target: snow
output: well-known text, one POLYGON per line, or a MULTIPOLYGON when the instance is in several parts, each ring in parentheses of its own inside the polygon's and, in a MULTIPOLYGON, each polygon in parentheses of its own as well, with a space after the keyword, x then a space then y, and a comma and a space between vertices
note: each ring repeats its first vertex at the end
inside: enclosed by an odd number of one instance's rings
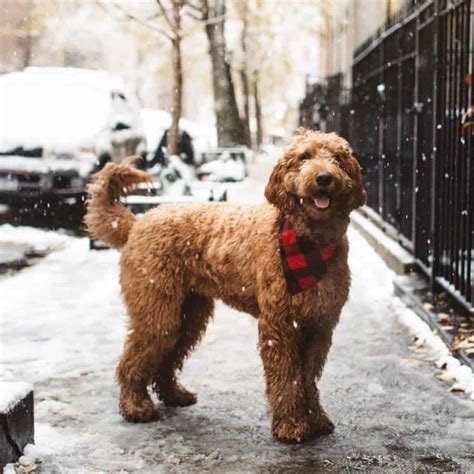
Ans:
POLYGON ((353 222, 363 229, 365 234, 369 235, 372 242, 376 244, 379 249, 383 249, 383 253, 392 261, 399 262, 399 266, 407 268, 414 265, 414 259, 412 255, 397 242, 389 236, 375 224, 370 219, 371 214, 370 209, 367 209, 367 213, 369 214, 369 218, 364 217, 359 211, 353 212, 351 215, 351 221, 353 222))
POLYGON ((31 384, 22 382, 8 382, 0 381, 0 414, 6 414, 10 412, 18 403, 20 401, 33 390, 33 386, 31 384))
POLYGON ((29 172, 43 174, 47 174, 51 172, 76 171, 82 178, 87 178, 95 165, 96 159, 95 155, 88 153, 81 153, 81 159, 56 159, 52 157, 44 159, 39 158, 10 155, 0 157, 0 171, 9 173, 20 172, 29 172))
POLYGON ((234 181, 242 181, 246 175, 244 160, 238 159, 235 160, 225 155, 220 158, 204 164, 199 167, 198 174, 203 174, 207 175, 207 180, 219 182, 234 181))
POLYGON ((53 248, 57 248, 66 243, 70 238, 60 231, 50 231, 26 226, 16 227, 9 224, 4 224, 0 226, 0 243, 5 242, 12 242, 24 244, 35 249, 36 251, 43 252, 53 248))
POLYGON ((118 254, 112 251, 102 252, 88 251, 89 239, 64 236, 64 248, 50 254, 40 263, 3 281, 0 286, 1 318, 0 339, 4 348, 9 335, 15 335, 15 342, 2 352, 2 363, 0 367, 0 377, 7 381, 12 375, 6 367, 19 367, 28 359, 28 381, 34 383, 44 378, 74 373, 81 374, 107 351, 112 336, 122 334, 120 325, 110 328, 100 315, 123 312, 119 295, 118 280, 103 278, 109 265, 116 268, 118 254), (31 353, 36 356, 31 360, 31 353))
POLYGON ((132 129, 114 132, 114 139, 127 134, 136 133, 135 129, 141 126, 133 95, 126 88, 122 79, 105 71, 70 68, 52 68, 28 68, 24 71, 7 74, 0 77, 0 151, 8 152, 18 147, 23 147, 28 149, 42 147, 47 154, 58 155, 76 153, 80 150, 98 148, 97 152, 103 151, 102 147, 112 139, 110 135, 113 127, 119 121, 132 125, 132 129), (128 102, 121 100, 124 96, 128 96, 128 102))
MULTIPOLYGON (((70 150, 85 145, 106 126, 111 104, 110 97, 101 81, 92 82, 87 76, 84 80, 83 75, 56 74, 52 72, 41 74, 31 72, 6 74, 0 78, 0 101, 2 105, 0 117, 0 149, 6 151, 22 146, 27 146, 32 148, 45 146, 52 149, 70 150)), ((95 76, 97 80, 101 76, 95 76)))

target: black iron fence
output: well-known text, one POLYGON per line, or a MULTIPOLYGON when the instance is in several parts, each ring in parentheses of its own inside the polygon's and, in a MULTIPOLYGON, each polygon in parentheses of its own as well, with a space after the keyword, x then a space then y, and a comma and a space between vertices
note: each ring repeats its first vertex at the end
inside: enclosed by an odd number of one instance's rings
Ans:
POLYGON ((300 106, 300 124, 326 131, 334 130, 349 138, 363 168, 369 206, 383 218, 384 224, 415 257, 419 266, 431 280, 432 287, 442 287, 467 308, 472 309, 474 301, 474 259, 473 238, 474 176, 473 169, 474 110, 473 99, 473 0, 413 0, 409 6, 387 22, 378 32, 355 51, 353 67, 353 86, 350 99, 340 75, 330 76, 324 83, 307 86, 307 94, 300 106))
POLYGON ((300 105, 299 124, 306 127, 326 131, 332 131, 337 130, 344 136, 348 136, 349 132, 348 122, 349 114, 349 91, 343 87, 343 74, 336 74, 328 77, 323 83, 308 84, 306 87, 306 96, 300 105))
POLYGON ((473 8, 471 0, 425 0, 414 5, 394 19, 355 52, 353 68, 353 84, 350 122, 350 135, 351 143, 364 169, 369 206, 374 210, 396 231, 400 241, 413 253, 420 267, 431 279, 433 286, 440 286, 449 292, 466 307, 472 308, 474 277, 473 222, 474 193, 473 160, 474 118, 472 69, 473 65, 473 8))

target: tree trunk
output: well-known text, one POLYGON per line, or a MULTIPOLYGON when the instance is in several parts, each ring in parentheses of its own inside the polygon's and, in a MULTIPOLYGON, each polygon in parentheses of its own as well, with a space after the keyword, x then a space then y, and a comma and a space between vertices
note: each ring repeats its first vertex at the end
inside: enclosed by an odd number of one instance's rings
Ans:
POLYGON ((182 64, 181 47, 181 36, 180 32, 181 22, 181 5, 177 2, 173 2, 173 19, 176 37, 172 42, 172 58, 173 80, 172 105, 172 121, 167 140, 168 155, 177 155, 179 150, 178 141, 179 143, 179 123, 182 112, 182 100, 183 78, 182 64))
POLYGON ((258 87, 258 75, 259 74, 255 73, 253 79, 253 95, 255 106, 256 130, 256 141, 255 145, 257 150, 260 149, 263 139, 263 132, 262 119, 260 99, 258 87))
POLYGON ((247 69, 247 38, 248 16, 248 5, 246 0, 242 4, 242 22, 243 24, 241 32, 241 37, 242 61, 240 75, 242 84, 243 102, 243 122, 246 144, 250 149, 252 145, 250 126, 250 97, 249 83, 247 69))
POLYGON ((28 33, 25 39, 24 46, 23 64, 23 68, 25 68, 31 65, 32 55, 33 43, 33 39, 32 34, 28 33))
POLYGON ((243 102, 243 111, 244 113, 243 122, 246 144, 250 149, 252 145, 250 126, 250 97, 249 83, 246 69, 245 64, 240 72, 241 80, 242 84, 243 102))
POLYGON ((209 50, 211 58, 213 77, 214 105, 216 118, 218 141, 219 146, 229 146, 242 145, 246 142, 245 138, 244 127, 239 115, 231 73, 231 68, 226 56, 226 46, 224 30, 225 22, 224 16, 226 11, 225 6, 225 0, 214 0, 213 4, 213 8, 209 8, 209 0, 205 0, 204 5, 205 13, 204 18, 206 26, 205 28, 209 43, 209 50))

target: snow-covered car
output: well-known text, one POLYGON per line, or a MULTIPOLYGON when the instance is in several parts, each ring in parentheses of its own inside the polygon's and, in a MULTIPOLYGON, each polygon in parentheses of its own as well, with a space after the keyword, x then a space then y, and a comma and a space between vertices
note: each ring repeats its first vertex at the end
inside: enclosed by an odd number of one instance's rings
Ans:
POLYGON ((180 200, 183 195, 194 199, 194 201, 222 201, 227 199, 227 193, 225 187, 216 183, 202 183, 197 180, 195 169, 183 162, 181 158, 177 156, 172 156, 167 159, 166 166, 157 165, 149 169, 148 171, 152 178, 152 182, 151 187, 145 183, 139 184, 136 194, 145 195, 163 196, 170 200, 180 200))
POLYGON ((196 178, 194 170, 192 167, 184 163, 180 157, 176 156, 171 156, 167 161, 167 165, 165 166, 156 165, 155 167, 149 169, 148 172, 152 177, 152 184, 155 196, 156 195, 164 196, 165 195, 171 198, 186 195, 190 196, 190 185, 196 178))
MULTIPOLYGON (((165 133, 171 126, 172 118, 169 112, 159 109, 145 108, 140 112, 143 122, 146 135, 147 151, 147 161, 151 162, 165 133)), ((194 162, 201 163, 200 159, 204 151, 214 146, 216 141, 215 134, 215 127, 210 126, 206 127, 186 118, 181 118, 179 125, 181 132, 186 132, 191 138, 194 151, 194 162)))
POLYGON ((145 154, 145 137, 138 106, 120 78, 103 71, 68 68, 28 68, 23 71, 0 76, 0 202, 27 206, 34 202, 36 206, 43 202, 83 196, 85 183, 90 175, 110 160, 117 161, 134 154, 145 154))
POLYGON ((197 169, 197 176, 202 181, 225 182, 236 182, 241 181, 246 178, 247 174, 246 163, 249 160, 247 148, 222 148, 214 151, 205 153, 206 162, 197 169), (213 157, 212 161, 206 161, 211 157, 213 157))

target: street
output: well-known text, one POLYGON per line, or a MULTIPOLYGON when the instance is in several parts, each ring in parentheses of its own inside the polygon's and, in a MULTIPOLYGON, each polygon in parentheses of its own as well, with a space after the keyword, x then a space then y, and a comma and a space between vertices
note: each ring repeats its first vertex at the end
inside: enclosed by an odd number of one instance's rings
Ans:
MULTIPOLYGON (((114 371, 126 330, 124 310, 120 300, 117 270, 118 253, 114 251, 89 251, 87 239, 61 235, 62 246, 31 267, 1 281, 2 323, 0 343, 3 377, 33 383, 35 388, 36 446, 27 447, 25 463, 36 463, 38 472, 50 473, 81 472, 343 472, 352 470, 383 472, 471 472, 474 468, 474 410, 471 402, 454 393, 434 377, 432 365, 418 358, 409 348, 410 338, 398 325, 390 305, 392 298, 392 273, 357 232, 350 229, 353 282, 350 299, 344 308, 320 387, 323 402, 336 425, 336 433, 299 445, 282 445, 272 439, 265 401, 262 367, 257 350, 257 324, 253 319, 220 303, 203 342, 185 365, 182 378, 184 385, 198 394, 198 404, 187 408, 165 409, 162 421, 143 425, 126 423, 118 414, 118 388, 114 380, 114 371)), ((232 199, 255 200, 262 196, 263 186, 272 162, 262 159, 252 166, 251 177, 230 193, 232 199)))

